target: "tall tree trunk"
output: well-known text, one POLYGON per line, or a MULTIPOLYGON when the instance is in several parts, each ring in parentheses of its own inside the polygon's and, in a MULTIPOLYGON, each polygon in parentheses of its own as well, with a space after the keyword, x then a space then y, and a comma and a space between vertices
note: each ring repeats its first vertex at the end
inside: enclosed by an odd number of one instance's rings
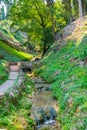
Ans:
POLYGON ((43 48, 43 52, 42 57, 45 55, 46 51, 46 43, 47 45, 46 40, 44 40, 43 48))
POLYGON ((82 17, 83 15, 82 2, 82 0, 78 0, 79 13, 79 17, 82 17))
POLYGON ((83 15, 86 15, 86 5, 85 0, 82 0, 82 3, 83 15))
POLYGON ((52 27, 53 39, 55 39, 55 30, 54 29, 55 25, 54 12, 54 0, 47 0, 47 6, 50 7, 51 5, 51 15, 52 23, 52 27))
POLYGON ((69 5, 70 17, 70 24, 72 21, 72 9, 71 0, 69 0, 69 5))
POLYGON ((46 41, 46 34, 45 27, 43 27, 43 52, 42 57, 43 57, 46 51, 47 42, 46 41))
POLYGON ((53 8, 54 10, 54 0, 52 4, 52 9, 51 13, 52 17, 52 28, 53 36, 53 40, 55 37, 55 32, 54 27, 55 29, 55 24, 54 13, 53 8))
POLYGON ((30 43, 30 38, 28 34, 28 38, 26 44, 26 48, 27 52, 30 52, 30 46, 29 41, 30 43))

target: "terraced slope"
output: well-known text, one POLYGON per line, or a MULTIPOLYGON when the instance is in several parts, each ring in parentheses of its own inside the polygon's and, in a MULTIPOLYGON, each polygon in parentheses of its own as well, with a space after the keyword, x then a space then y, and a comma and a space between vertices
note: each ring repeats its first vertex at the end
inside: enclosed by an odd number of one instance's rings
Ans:
POLYGON ((70 30, 70 33, 64 34, 63 33, 63 37, 52 46, 47 54, 42 61, 43 65, 38 69, 37 74, 38 74, 46 80, 51 83, 51 86, 50 87, 53 93, 54 98, 58 99, 59 111, 57 119, 60 123, 62 128, 62 130, 86 130, 87 128, 87 16, 76 21, 70 25, 65 28, 67 29, 63 30, 67 32, 70 30), (73 25, 74 23, 74 27, 73 25))

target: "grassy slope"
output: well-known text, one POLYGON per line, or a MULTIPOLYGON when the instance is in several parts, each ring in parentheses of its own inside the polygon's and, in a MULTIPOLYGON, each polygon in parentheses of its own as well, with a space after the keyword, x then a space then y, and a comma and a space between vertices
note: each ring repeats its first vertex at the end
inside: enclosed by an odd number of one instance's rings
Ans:
MULTIPOLYGON (((19 51, 14 48, 13 48, 9 45, 8 44, 1 41, 0 42, 0 55, 5 57, 3 58, 7 61, 15 61, 16 62, 22 60, 28 60, 32 59, 33 56, 30 54, 26 53, 22 51, 19 51)), ((19 43, 14 37, 12 33, 9 28, 11 23, 7 20, 8 21, 1 21, 0 24, 0 31, 3 35, 4 37, 9 38, 14 42, 12 43, 17 42, 19 45, 19 43)), ((5 64, 4 61, 0 59, 0 84, 2 84, 8 77, 8 75, 6 71, 7 71, 4 66, 5 64), (2 64, 4 63, 4 65, 2 64)), ((22 40, 22 37, 19 38, 22 40)), ((18 36, 20 36, 19 34, 18 36)))
POLYGON ((12 39, 13 41, 18 42, 14 37, 12 34, 12 32, 10 30, 11 22, 8 20, 2 20, 4 21, 0 21, 0 33, 1 31, 3 35, 7 37, 12 39))
MULTIPOLYGON (((24 53, 26 52, 18 51, 16 50, 14 46, 13 48, 13 44, 12 47, 6 43, 5 43, 1 41, 0 42, 0 54, 5 56, 5 59, 8 60, 9 60, 9 59, 14 61, 15 59, 16 61, 22 59, 26 60, 25 59, 29 60, 33 57, 32 56, 31 54, 24 53)), ((19 46, 21 43, 18 42, 19 39, 19 41, 23 41, 23 37, 19 34, 16 34, 16 35, 20 37, 17 41, 17 39, 13 36, 15 33, 12 33, 10 29, 11 22, 8 20, 3 20, 5 21, 1 21, 0 24, 0 31, 3 35, 5 37, 8 39, 10 38, 11 41, 12 39, 12 41, 15 45, 15 41, 17 45, 17 42, 19 46)), ((17 46, 16 48, 18 48, 17 46)))
POLYGON ((0 31, 6 36, 10 38, 12 38, 13 41, 18 42, 18 40, 20 44, 22 44, 26 42, 27 40, 25 36, 21 33, 20 34, 20 30, 19 32, 14 32, 19 29, 17 28, 19 27, 15 26, 15 29, 11 29, 10 27, 12 23, 11 21, 6 19, 7 20, 0 21, 0 31))
MULTIPOLYGON (((75 40, 68 40, 66 45, 59 50, 55 52, 54 49, 50 51, 46 57, 42 60, 43 64, 43 65, 38 71, 39 74, 46 80, 51 83, 51 86, 50 86, 53 93, 53 95, 58 101, 59 108, 59 113, 57 118, 61 124, 62 126, 62 130, 85 130, 87 127, 87 67, 85 66, 84 65, 84 61, 87 55, 87 34, 86 28, 85 24, 81 29, 83 30, 83 34, 78 27, 79 32, 78 30, 77 36, 80 32, 80 36, 83 38, 79 37, 81 39, 75 40)), ((77 35, 75 34, 74 34, 75 36, 77 35)))
POLYGON ((31 59, 32 57, 32 55, 30 54, 28 54, 24 52, 18 51, 12 48, 4 43, 0 41, 0 48, 4 50, 10 54, 10 55, 14 55, 19 58, 22 59, 31 59))

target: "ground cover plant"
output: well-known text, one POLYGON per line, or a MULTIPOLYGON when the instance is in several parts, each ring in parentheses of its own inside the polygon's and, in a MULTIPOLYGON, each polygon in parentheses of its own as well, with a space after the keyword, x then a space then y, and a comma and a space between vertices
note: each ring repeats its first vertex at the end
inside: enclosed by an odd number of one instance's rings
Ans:
MULTIPOLYGON (((87 126, 87 111, 86 113, 87 105, 87 98, 86 94, 87 86, 87 67, 86 63, 87 49, 87 44, 84 42, 85 38, 84 36, 83 39, 77 46, 77 43, 74 39, 74 41, 67 41, 67 44, 65 45, 57 51, 55 53, 54 49, 51 48, 51 51, 49 51, 48 55, 46 55, 42 61, 43 65, 35 72, 38 74, 42 77, 48 82, 51 83, 50 88, 53 94, 53 96, 58 102, 59 107, 59 111, 57 119, 60 123, 62 128, 62 130, 74 130, 72 129, 81 130, 85 130, 87 126)), ((57 44, 56 47, 58 46, 57 44)))
POLYGON ((0 84, 2 84, 8 77, 8 73, 7 62, 4 60, 0 60, 0 84))
POLYGON ((19 94, 15 92, 14 94, 14 98, 13 99, 11 94, 10 92, 10 96, 7 92, 3 99, 0 99, 0 114, 1 112, 0 117, 0 128, 4 129, 17 130, 21 130, 19 129, 24 130, 24 129, 27 130, 32 130, 34 125, 34 122, 32 118, 31 117, 31 112, 30 110, 32 105, 30 100, 29 97, 31 94, 32 96, 32 92, 34 88, 34 85, 31 79, 27 76, 25 76, 26 84, 25 81, 21 84, 24 86, 25 86, 23 90, 20 91, 20 94, 19 94))

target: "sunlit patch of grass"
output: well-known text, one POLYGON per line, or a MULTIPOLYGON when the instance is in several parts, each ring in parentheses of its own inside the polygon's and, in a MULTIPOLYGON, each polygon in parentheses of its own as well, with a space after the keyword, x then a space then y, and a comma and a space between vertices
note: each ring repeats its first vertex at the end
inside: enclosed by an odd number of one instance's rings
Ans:
POLYGON ((33 56, 30 54, 20 51, 18 51, 12 48, 1 41, 0 42, 0 48, 4 49, 6 51, 10 54, 15 55, 19 58, 22 59, 28 59, 28 60, 32 59, 33 56))

